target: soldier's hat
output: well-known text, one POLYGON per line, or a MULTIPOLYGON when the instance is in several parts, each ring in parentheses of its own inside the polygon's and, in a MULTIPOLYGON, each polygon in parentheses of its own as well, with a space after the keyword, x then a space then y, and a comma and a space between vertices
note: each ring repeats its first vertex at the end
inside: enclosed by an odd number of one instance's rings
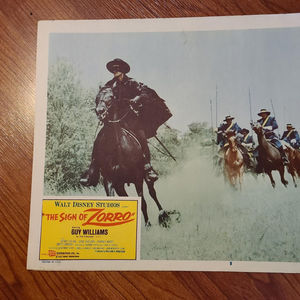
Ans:
POLYGON ((240 131, 243 133, 249 133, 249 130, 246 128, 244 128, 240 131))
POLYGON ((259 113, 258 114, 259 116, 263 116, 261 115, 265 113, 269 115, 270 115, 270 111, 269 111, 266 109, 261 109, 259 113))
POLYGON ((235 118, 229 115, 225 117, 224 121, 232 120, 235 118))
POLYGON ((115 71, 119 71, 125 74, 129 72, 130 70, 130 65, 121 59, 117 58, 111 61, 106 64, 106 68, 112 73, 115 71))

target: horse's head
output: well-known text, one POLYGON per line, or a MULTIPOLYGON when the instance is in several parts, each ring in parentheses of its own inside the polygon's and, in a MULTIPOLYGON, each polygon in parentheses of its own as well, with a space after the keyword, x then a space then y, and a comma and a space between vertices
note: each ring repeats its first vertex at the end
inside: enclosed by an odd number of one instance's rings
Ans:
POLYGON ((230 131, 226 134, 229 146, 234 152, 238 150, 237 149, 236 136, 234 131, 230 131))
POLYGON ((96 104, 96 108, 95 110, 98 117, 100 121, 104 121, 108 115, 109 109, 111 108, 113 99, 114 98, 112 90, 110 87, 102 87, 104 88, 100 88, 98 95, 96 97, 96 101, 95 99, 96 104))
POLYGON ((295 159, 296 153, 297 150, 293 148, 290 144, 283 140, 281 142, 284 150, 287 155, 290 162, 291 162, 295 159))
POLYGON ((258 122, 254 122, 256 123, 251 123, 251 126, 254 132, 258 135, 263 133, 263 129, 262 125, 258 122))

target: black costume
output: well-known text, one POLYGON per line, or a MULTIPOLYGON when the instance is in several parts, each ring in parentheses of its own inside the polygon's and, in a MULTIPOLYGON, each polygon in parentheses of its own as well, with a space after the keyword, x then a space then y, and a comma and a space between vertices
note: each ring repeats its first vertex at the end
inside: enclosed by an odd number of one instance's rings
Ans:
MULTIPOLYGON (((115 59, 107 64, 108 70, 114 73, 120 72, 122 77, 121 79, 115 76, 112 80, 109 81, 104 85, 112 89, 114 97, 114 101, 117 101, 119 107, 126 106, 130 107, 137 113, 134 132, 141 144, 145 159, 144 164, 144 168, 146 172, 146 180, 157 180, 157 175, 152 168, 150 162, 150 153, 147 141, 147 139, 156 135, 156 131, 158 127, 168 120, 172 115, 165 103, 165 101, 159 97, 155 91, 142 83, 140 83, 125 75, 130 69, 129 65, 125 62, 119 59, 115 59)), ((99 178, 99 169, 97 166, 97 156, 95 156, 102 132, 100 131, 95 141, 93 151, 91 164, 89 169, 83 176, 80 181, 84 185, 97 185, 99 178)))

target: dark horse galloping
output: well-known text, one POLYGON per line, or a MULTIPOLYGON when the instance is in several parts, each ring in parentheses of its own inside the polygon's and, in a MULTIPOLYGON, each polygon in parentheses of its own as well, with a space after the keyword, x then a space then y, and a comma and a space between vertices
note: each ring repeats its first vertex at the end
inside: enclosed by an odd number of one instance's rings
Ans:
MULTIPOLYGON (((141 206, 144 217, 146 227, 151 226, 148 216, 147 209, 147 205, 143 193, 144 171, 144 160, 142 148, 140 143, 134 134, 135 127, 138 126, 138 118, 130 106, 125 100, 121 103, 114 99, 113 93, 110 87, 101 88, 96 98, 96 113, 99 119, 104 125, 100 133, 99 147, 97 147, 97 155, 100 157, 98 166, 103 177, 103 182, 107 196, 114 196, 114 191, 120 196, 128 196, 124 187, 125 183, 129 184, 134 183, 138 195, 142 200, 141 206)), ((164 211, 157 198, 153 182, 146 181, 148 187, 150 196, 153 198, 159 210, 159 220, 161 226, 169 227, 170 218, 166 212, 164 211)))
POLYGON ((273 188, 275 187, 275 182, 272 175, 272 170, 276 170, 279 171, 280 175, 281 181, 286 187, 288 183, 289 182, 285 180, 284 175, 284 165, 282 161, 280 153, 278 149, 266 140, 263 130, 263 127, 258 123, 254 123, 256 124, 251 124, 253 129, 257 135, 258 139, 259 147, 259 156, 260 162, 262 165, 263 169, 268 175, 271 181, 273 188))

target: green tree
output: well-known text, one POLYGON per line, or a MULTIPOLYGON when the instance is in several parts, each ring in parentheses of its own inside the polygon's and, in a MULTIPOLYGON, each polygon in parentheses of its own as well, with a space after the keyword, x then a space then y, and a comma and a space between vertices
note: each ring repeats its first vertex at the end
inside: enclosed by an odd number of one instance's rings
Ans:
POLYGON ((59 60, 56 64, 51 66, 49 70, 48 83, 48 89, 46 145, 45 174, 45 188, 56 193, 63 193, 70 189, 77 190, 82 190, 79 181, 80 175, 88 165, 90 159, 95 131, 97 124, 97 120, 95 114, 91 109, 94 105, 95 91, 87 90, 83 89, 74 69, 72 65, 65 61, 59 60))
POLYGON ((189 131, 184 134, 184 140, 188 145, 192 145, 205 146, 211 146, 212 144, 212 132, 211 128, 209 128, 207 123, 205 122, 192 122, 192 123, 188 125, 189 131))

